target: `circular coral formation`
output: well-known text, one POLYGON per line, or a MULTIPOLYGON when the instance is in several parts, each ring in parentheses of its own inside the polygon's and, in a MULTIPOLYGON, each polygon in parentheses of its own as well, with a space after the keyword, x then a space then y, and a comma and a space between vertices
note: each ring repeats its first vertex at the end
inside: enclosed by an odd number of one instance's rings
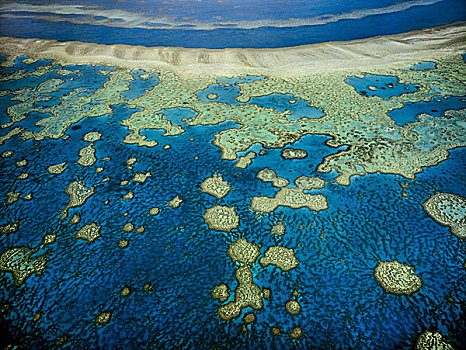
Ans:
POLYGON ((81 220, 81 218, 79 214, 75 213, 71 218, 69 222, 70 225, 74 225, 79 223, 81 220))
POLYGON ((315 188, 323 188, 325 185, 325 181, 319 178, 315 177, 311 177, 301 176, 295 180, 295 183, 297 187, 302 189, 307 190, 315 188))
POLYGON ((245 324, 249 324, 254 322, 256 321, 256 317, 254 313, 250 313, 246 314, 243 318, 243 321, 245 324))
POLYGON ((131 166, 135 164, 137 161, 137 159, 133 157, 131 158, 130 158, 126 161, 127 165, 131 166))
POLYGON ((94 165, 97 160, 95 156, 95 154, 96 150, 92 147, 93 145, 92 143, 87 146, 83 148, 79 151, 79 157, 80 157, 77 162, 80 165, 86 167, 94 165))
POLYGON ((119 247, 121 248, 125 248, 129 245, 129 241, 127 240, 120 240, 119 243, 119 247))
POLYGON ((227 181, 224 181, 222 177, 217 175, 218 174, 214 174, 212 177, 205 179, 201 185, 201 191, 212 195, 219 199, 222 198, 227 195, 231 188, 227 181))
POLYGON ((466 198, 457 195, 446 193, 437 193, 429 198, 423 205, 424 210, 436 221, 442 225, 450 227, 452 233, 459 238, 466 239, 466 198))
POLYGON ((105 324, 110 320, 111 314, 110 312, 102 312, 96 317, 95 322, 97 324, 101 325, 105 324))
POLYGON ((178 195, 175 197, 167 203, 167 207, 168 206, 172 208, 178 208, 183 201, 178 195))
POLYGON ((281 155, 283 158, 288 159, 302 159, 308 156, 306 151, 301 149, 286 148, 282 150, 281 155))
POLYGON ((1 156, 3 158, 7 158, 11 157, 14 153, 14 151, 10 150, 6 150, 8 151, 4 151, 1 156))
POLYGON ((220 206, 218 205, 207 209, 203 217, 205 221, 208 225, 210 229, 221 231, 229 232, 233 229, 238 227, 239 223, 239 217, 236 213, 234 207, 220 206))
POLYGON ((286 310, 291 314, 295 315, 299 313, 301 310, 301 306, 297 301, 293 300, 289 301, 288 301, 285 306, 286 310))
POLYGON ((90 243, 94 241, 96 239, 101 236, 100 233, 101 226, 97 225, 95 222, 91 222, 93 223, 84 226, 76 233, 75 238, 78 239, 82 239, 87 240, 89 244, 90 243))
POLYGON ((275 337, 276 336, 280 334, 280 329, 275 327, 273 327, 272 329, 272 333, 275 337))
POLYGON ((290 337, 294 339, 299 339, 302 335, 303 334, 301 329, 300 327, 296 327, 296 329, 295 327, 291 333, 290 332, 290 337))
POLYGON ((53 174, 61 174, 66 168, 66 162, 62 162, 62 163, 52 165, 47 168, 48 173, 52 175, 53 174))
POLYGON ((395 260, 395 261, 382 262, 380 261, 374 273, 376 279, 385 291, 393 294, 402 295, 410 295, 418 291, 422 286, 422 281, 414 272, 414 268, 410 266, 402 264, 395 260))
POLYGON ((158 215, 160 211, 159 208, 155 207, 153 208, 151 208, 149 212, 151 216, 152 215, 154 216, 157 215, 158 215))
POLYGON ((205 96, 210 100, 213 100, 218 98, 218 95, 214 93, 210 93, 205 96))
POLYGON ((228 250, 228 254, 234 262, 241 262, 239 263, 250 265, 256 261, 260 254, 259 248, 254 244, 249 242, 245 239, 240 238, 234 242, 230 245, 228 250))
POLYGON ((131 223, 129 222, 125 224, 122 229, 124 230, 122 231, 129 232, 130 232, 134 230, 134 225, 131 223))
POLYGON ((415 350, 429 350, 433 349, 438 350, 453 350, 452 346, 444 341, 442 335, 437 332, 433 332, 426 330, 418 337, 415 346, 415 350))
POLYGON ((284 271, 288 271, 294 268, 299 264, 294 254, 293 249, 289 249, 284 247, 278 246, 272 246, 266 251, 265 256, 260 259, 259 261, 262 266, 274 265, 278 267, 284 271))
POLYGON ((126 296, 130 294, 130 288, 128 287, 124 287, 121 291, 121 293, 120 291, 121 296, 126 296))
POLYGON ((262 291, 262 297, 266 299, 270 298, 271 294, 271 290, 268 288, 264 288, 262 291))
POLYGON ((219 308, 218 311, 220 318, 226 321, 230 320, 238 316, 241 312, 241 306, 237 303, 233 302, 229 302, 229 303, 219 308))
POLYGON ((215 286, 212 292, 212 296, 217 299, 218 299, 222 302, 226 301, 229 297, 228 286, 225 284, 221 284, 216 286, 215 286))
POLYGON ((281 223, 278 224, 271 227, 271 233, 277 236, 281 236, 285 234, 285 226, 281 223))
POLYGON ((56 234, 46 234, 43 239, 42 243, 45 245, 54 243, 56 239, 56 234))
POLYGON ((98 132, 90 132, 86 134, 85 134, 83 138, 83 140, 89 142, 93 142, 97 141, 101 139, 102 134, 98 132))

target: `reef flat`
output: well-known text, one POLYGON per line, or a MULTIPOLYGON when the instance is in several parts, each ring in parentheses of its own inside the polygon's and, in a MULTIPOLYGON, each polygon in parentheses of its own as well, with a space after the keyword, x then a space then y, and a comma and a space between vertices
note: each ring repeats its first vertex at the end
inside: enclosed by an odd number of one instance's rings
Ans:
POLYGON ((423 205, 424 208, 429 215, 430 216, 439 223, 450 227, 453 234, 460 238, 465 239, 466 237, 466 199, 457 195, 445 193, 437 193, 429 198, 423 205))
POLYGON ((374 273, 377 280, 387 292, 400 295, 405 294, 409 295, 418 291, 422 286, 422 281, 414 272, 412 267, 401 264, 397 261, 392 261, 388 262, 380 262, 376 268, 374 273))
MULTIPOLYGON (((151 64, 158 64, 156 85, 151 92, 137 98, 126 101, 118 96, 128 90, 128 81, 133 79, 127 70, 106 71, 110 81, 90 96, 72 96, 53 108, 41 108, 39 113, 52 113, 49 117, 37 122, 45 128, 38 132, 22 131, 22 137, 38 140, 48 137, 56 139, 62 137, 68 126, 85 118, 94 117, 110 112, 110 105, 125 102, 132 104, 138 110, 122 123, 132 132, 123 139, 125 143, 153 147, 158 143, 141 134, 153 129, 163 129, 166 136, 178 135, 185 130, 165 117, 164 112, 176 108, 186 108, 185 112, 194 111, 187 125, 208 125, 234 119, 242 128, 227 129, 216 135, 215 144, 221 148, 225 159, 237 159, 237 153, 246 150, 255 143, 260 143, 266 147, 278 148, 297 141, 306 134, 325 134, 333 137, 327 144, 333 147, 348 145, 349 150, 326 157, 319 166, 319 171, 328 172, 335 168, 341 175, 337 182, 347 185, 352 175, 377 172, 394 173, 411 179, 426 166, 434 165, 447 158, 449 149, 465 145, 461 117, 455 109, 464 107, 464 89, 461 81, 463 60, 461 54, 466 48, 460 39, 466 26, 453 26, 396 36, 355 42, 314 45, 304 48, 306 60, 302 63, 292 57, 294 49, 285 52, 284 57, 302 70, 289 79, 273 71, 279 63, 269 67, 238 68, 241 74, 267 74, 267 78, 235 81, 233 86, 240 89, 233 94, 234 104, 207 99, 197 99, 197 92, 215 85, 217 73, 230 74, 211 59, 197 64, 193 71, 183 71, 191 65, 180 60, 168 67, 159 49, 140 48, 134 60, 115 57, 115 51, 131 54, 132 48, 73 43, 58 44, 46 41, 32 42, 28 40, 2 38, 1 46, 5 52, 31 55, 37 58, 58 58, 61 62, 74 63, 85 61, 107 64, 152 68, 151 64), (440 95, 458 99, 456 108, 447 110, 444 117, 431 119, 428 109, 402 128, 388 113, 411 103, 430 101, 440 95), (287 117, 289 112, 249 103, 255 98, 288 93, 325 112, 322 118, 303 117, 295 121, 287 117), (398 80, 419 87, 412 91, 403 90, 400 96, 384 97, 378 93, 399 89, 392 83, 380 87, 374 96, 358 92, 348 81, 348 77, 358 77, 365 69, 370 69, 373 76, 381 78, 396 76, 398 80), (436 63, 436 69, 424 70, 398 69, 414 63, 429 52, 429 61, 436 63), (347 48, 358 49, 387 55, 383 59, 371 57, 366 60, 347 48), (335 51, 354 53, 347 57, 339 55, 335 65, 321 53, 335 56, 335 51), (82 45, 88 56, 70 49, 68 45, 82 45), (68 121, 70 108, 76 112, 68 121), (308 64, 321 64, 312 69, 308 64), (91 101, 101 101, 91 106, 91 101)), ((37 111, 30 102, 25 101, 9 108, 12 122, 3 124, 3 129, 25 119, 24 111, 37 111)), ((89 166, 95 163, 93 143, 79 150, 81 165, 89 166)), ((42 84, 37 93, 45 97, 64 82, 54 78, 54 84, 42 84)), ((244 168, 252 161, 251 153, 236 165, 244 168)), ((234 56, 236 50, 212 51, 212 54, 234 56)), ((284 74, 293 74, 293 67, 282 67, 284 74)), ((195 51, 186 49, 186 53, 195 58, 195 51)), ((268 55, 259 49, 257 55, 268 55)), ((266 57, 260 57, 261 62, 267 62, 266 57)))
POLYGON ((273 50, 243 49, 214 50, 103 45, 0 37, 0 177, 2 181, 0 213, 0 279, 2 315, 10 323, 8 345, 15 346, 24 340, 29 348, 60 345, 83 348, 107 344, 130 348, 323 348, 424 348, 430 343, 457 346, 463 329, 461 304, 466 302, 464 231, 466 191, 464 161, 466 101, 465 24, 460 24, 397 35, 273 50), (404 323, 393 322, 395 313, 404 323))

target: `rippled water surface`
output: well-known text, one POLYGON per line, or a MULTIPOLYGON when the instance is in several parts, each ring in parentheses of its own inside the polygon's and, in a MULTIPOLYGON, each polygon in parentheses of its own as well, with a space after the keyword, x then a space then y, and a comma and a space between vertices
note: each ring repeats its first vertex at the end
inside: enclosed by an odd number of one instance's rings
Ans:
POLYGON ((16 1, 6 0, 0 6, 0 35, 27 38, 55 39, 61 41, 80 41, 107 44, 120 44, 152 46, 223 48, 231 47, 256 48, 285 47, 331 41, 350 40, 417 30, 466 20, 466 6, 464 0, 414 0, 396 1, 392 0, 350 1, 296 1, 292 3, 277 0, 259 1, 219 1, 215 0, 193 1, 98 1, 50 1, 38 2, 30 0, 16 1))
MULTIPOLYGON (((452 150, 448 160, 426 169, 413 180, 382 173, 354 176, 349 187, 335 184, 336 173, 321 173, 316 170, 323 158, 346 148, 332 148, 325 144, 331 137, 320 135, 307 135, 289 146, 305 150, 308 155, 305 159, 282 159, 281 148, 267 150, 259 142, 237 156, 253 151, 259 154, 246 169, 235 167, 236 160, 222 160, 220 148, 213 144, 215 133, 242 126, 233 121, 210 125, 186 125, 197 113, 191 108, 178 108, 162 111, 166 119, 186 130, 177 136, 163 136, 163 130, 144 130, 142 135, 159 143, 157 147, 140 147, 122 142, 129 130, 120 123, 139 110, 129 102, 159 83, 157 74, 141 79, 144 71, 134 70, 119 103, 101 116, 83 119, 67 127, 64 139, 24 140, 18 134, 0 144, 0 154, 13 149, 12 156, 0 158, 1 195, 11 191, 33 194, 33 199, 0 205, 0 225, 20 219, 18 231, 0 236, 1 252, 16 247, 36 248, 30 258, 46 257, 46 267, 41 274, 34 274, 16 287, 11 272, 0 273, 0 296, 2 329, 9 336, 2 339, 2 345, 15 344, 22 348, 53 348, 61 343, 65 348, 242 349, 335 349, 411 349, 416 338, 424 329, 438 330, 445 338, 459 349, 463 340, 466 295, 465 244, 445 227, 438 224, 427 215, 421 204, 435 192, 445 192, 466 196, 466 158, 463 149, 452 150), (225 323, 216 312, 222 304, 211 295, 214 286, 225 282, 230 288, 229 302, 234 298, 236 264, 227 256, 228 246, 240 237, 259 245, 262 255, 271 246, 293 247, 299 266, 287 272, 273 266, 263 267, 257 262, 251 266, 254 283, 262 289, 269 288, 272 294, 261 310, 244 309, 241 316, 225 323), (259 215, 250 209, 252 196, 274 196, 278 189, 256 177, 260 170, 272 166, 277 175, 292 181, 301 175, 318 176, 326 181, 324 188, 308 191, 326 196, 329 208, 319 212, 281 207, 271 213, 259 215), (413 266, 423 282, 423 288, 412 296, 387 294, 373 276, 378 261, 396 260, 413 266), (227 233, 210 229, 201 215, 212 205, 234 206, 240 218, 240 226, 227 233), (82 206, 70 208, 66 220, 59 219, 69 200, 65 187, 75 181, 81 181, 96 191, 82 206), (201 191, 200 183, 215 173, 221 175, 235 189, 220 200, 201 191), (88 145, 83 136, 94 131, 102 133, 102 139, 94 142, 96 164, 84 168, 77 163, 79 150, 88 145), (100 236, 91 243, 75 237, 77 230, 92 222, 102 226, 100 236), (297 300, 303 308, 298 315, 290 315, 283 306, 291 299, 297 300), (66 161, 67 168, 59 175, 49 173, 46 167, 66 161), (242 316, 253 310, 257 321, 243 329, 242 316), (95 324, 100 312, 111 312, 110 321, 104 325, 95 324), (286 225, 285 236, 271 234, 271 227, 279 223, 286 225), (135 173, 151 173, 144 183, 130 181, 135 173), (302 328, 303 336, 296 341, 287 335, 296 327, 302 328), (40 244, 46 234, 57 235, 54 244, 40 244), (176 195, 183 200, 178 208, 167 205, 176 195), (80 214, 81 223, 71 225, 68 220, 75 214, 80 214), (279 327, 283 335, 273 336, 270 327, 279 327), (129 221, 135 228, 130 233, 122 229, 129 221), (152 207, 161 208, 158 216, 148 214, 152 207), (401 182, 406 183, 408 196, 403 198, 401 182), (126 248, 118 247, 121 239, 130 242, 126 248), (130 295, 122 296, 121 290, 130 287, 130 295), (30 175, 24 180, 16 179, 22 172, 30 175), (129 192, 133 193, 134 199, 123 199, 129 192), (17 166, 24 158, 28 164, 17 166)), ((109 81, 105 72, 113 69, 99 66, 62 66, 55 64, 48 74, 7 80, 1 85, 21 96, 34 95, 31 99, 36 106, 58 105, 72 95, 89 96, 109 81), (40 89, 54 79, 62 79, 63 83, 54 91, 40 94, 40 89), (58 74, 63 69, 76 72, 68 75, 58 74)), ((319 112, 290 95, 277 94, 253 99, 247 103, 283 111, 289 109, 292 116, 319 112)), ((261 77, 222 78, 196 94, 201 101, 211 92, 223 103, 237 103, 235 82, 246 79, 253 80, 261 77)), ((30 72, 51 61, 24 64, 23 57, 17 59, 13 67, 2 67, 3 77, 30 72)), ((2 135, 18 127, 40 130, 39 117, 32 112, 25 119, 3 129, 2 135)), ((9 92, 0 98, 0 125, 9 122, 7 109, 18 103, 9 92)), ((98 100, 82 108, 99 107, 98 100)))

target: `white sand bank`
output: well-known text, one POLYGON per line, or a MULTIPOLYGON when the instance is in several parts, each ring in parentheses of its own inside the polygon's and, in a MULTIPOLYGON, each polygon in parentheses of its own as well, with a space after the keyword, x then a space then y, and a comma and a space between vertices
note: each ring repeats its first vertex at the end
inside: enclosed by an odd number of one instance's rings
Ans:
POLYGON ((182 74, 232 75, 239 74, 253 74, 287 76, 292 76, 332 70, 350 69, 357 67, 362 70, 378 67, 395 66, 405 66, 414 62, 438 58, 453 53, 466 53, 466 23, 433 28, 394 35, 344 42, 334 42, 275 49, 194 49, 167 47, 149 47, 122 45, 107 45, 77 42, 59 42, 54 40, 32 39, 22 39, 10 37, 0 37, 0 52, 9 55, 23 55, 35 58, 46 58, 58 60, 62 63, 87 63, 109 65, 130 68, 165 69, 182 74))

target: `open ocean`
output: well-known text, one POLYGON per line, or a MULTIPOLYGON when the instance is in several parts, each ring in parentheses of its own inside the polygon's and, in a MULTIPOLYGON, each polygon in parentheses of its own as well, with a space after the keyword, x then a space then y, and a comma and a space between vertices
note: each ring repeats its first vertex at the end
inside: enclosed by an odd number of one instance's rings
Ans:
POLYGON ((246 48, 270 48, 285 47, 332 41, 344 41, 405 32, 430 27, 439 26, 466 20, 466 2, 462 0, 415 0, 398 2, 391 0, 313 2, 309 1, 294 1, 291 6, 288 1, 220 1, 205 1, 199 2, 172 1, 170 10, 163 7, 159 1, 141 4, 134 1, 113 2, 103 1, 69 1, 65 3, 70 6, 78 3, 89 9, 78 14, 74 13, 72 7, 67 9, 63 15, 53 13, 54 5, 64 3, 60 1, 37 2, 33 1, 23 1, 18 3, 42 6, 41 11, 51 11, 40 13, 32 5, 27 12, 22 7, 13 12, 14 6, 6 8, 0 13, 0 35, 27 38, 55 39, 61 41, 79 41, 106 44, 120 44, 150 46, 193 47, 212 48, 216 49, 237 47, 246 48), (134 27, 131 15, 135 13, 144 13, 147 17, 145 24, 152 24, 149 20, 156 21, 156 15, 169 18, 168 22, 173 24, 185 19, 183 23, 174 30, 169 26, 165 29, 151 29, 134 27), (196 29, 198 23, 230 23, 226 27, 209 30, 196 29), (299 19, 311 18, 313 25, 299 25, 299 19), (282 21, 279 27, 274 24, 277 20, 282 21), (107 16, 97 16, 100 10, 107 16), (118 12, 106 13, 111 8, 118 12), (241 4, 236 9, 233 4, 241 4), (251 25, 255 28, 243 29, 251 25), (130 17, 126 22, 125 16, 130 17))

